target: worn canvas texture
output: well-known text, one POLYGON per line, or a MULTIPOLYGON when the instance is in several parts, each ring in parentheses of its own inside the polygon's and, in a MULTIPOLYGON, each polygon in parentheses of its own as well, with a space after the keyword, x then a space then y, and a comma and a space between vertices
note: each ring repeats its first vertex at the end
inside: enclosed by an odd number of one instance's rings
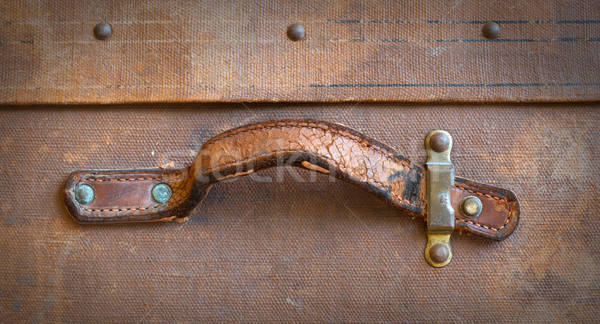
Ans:
POLYGON ((0 317, 3 322, 29 321, 74 322, 194 322, 213 321, 266 322, 463 322, 528 321, 597 322, 600 302, 600 217, 599 145, 600 112, 589 106, 418 106, 354 103, 350 104, 288 104, 53 107, 18 107, 0 111, 0 264, 0 317), (185 223, 154 223, 119 225, 79 225, 68 215, 60 195, 67 175, 74 170, 182 167, 189 165, 203 142, 222 131, 250 122, 288 117, 313 118, 345 124, 387 144, 417 163, 425 162, 423 139, 431 129, 447 129, 454 137, 453 159, 457 175, 513 190, 521 202, 521 222, 513 235, 500 243, 455 233, 452 238, 454 258, 446 268, 431 268, 422 256, 426 241, 426 222, 406 216, 353 185, 300 169, 270 170, 259 174, 269 180, 258 182, 247 177, 216 185, 185 223))
POLYGON ((600 54, 600 1, 331 1, 60 1, 4 1, 0 3, 0 322, 64 322, 185 323, 208 322, 600 322, 600 148, 600 54), (61 194, 67 175, 81 169, 181 168, 190 165, 203 142, 224 131, 249 123, 282 118, 311 118, 344 124, 392 147, 415 163, 425 162, 424 138, 433 129, 446 129, 455 138, 452 156, 457 175, 515 191, 521 206, 520 224, 512 236, 499 243, 457 233, 452 236, 453 260, 446 268, 431 268, 422 257, 426 242, 426 222, 408 217, 360 189, 342 181, 295 168, 260 171, 261 181, 247 177, 217 184, 185 222, 108 225, 79 225, 67 214, 61 194), (295 22, 306 27, 306 38, 294 43, 286 37, 286 27, 295 22), (92 31, 97 22, 109 22, 114 32, 105 42, 95 39, 92 31), (488 20, 500 23, 500 39, 486 40, 480 31, 488 20))
POLYGON ((62 0, 58 1, 3 1, 0 5, 0 86, 2 103, 97 103, 239 101, 320 101, 375 100, 420 102, 545 101, 600 101, 600 59, 598 55, 600 36, 600 1, 513 1, 446 0, 412 1, 179 1, 170 0, 136 1, 62 0), (298 22, 306 28, 306 38, 294 43, 286 37, 286 26, 298 22), (481 28, 486 21, 497 21, 501 26, 500 38, 493 40, 483 38, 481 28), (109 40, 101 41, 94 39, 93 26, 100 22, 110 23, 114 30, 109 40))

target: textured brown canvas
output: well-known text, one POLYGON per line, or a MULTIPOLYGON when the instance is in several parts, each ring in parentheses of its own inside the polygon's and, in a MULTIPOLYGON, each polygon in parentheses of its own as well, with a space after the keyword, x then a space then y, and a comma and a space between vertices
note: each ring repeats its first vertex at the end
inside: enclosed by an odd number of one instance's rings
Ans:
POLYGON ((600 3, 596 1, 550 1, 546 0, 490 2, 476 0, 454 1, 222 1, 97 1, 5 1, 0 4, 0 86, 2 103, 91 103, 223 101, 298 101, 397 100, 417 102, 466 101, 587 101, 600 99, 600 60, 598 56, 600 37, 600 3), (286 37, 286 26, 296 22, 306 27, 306 38, 294 43, 286 37), (497 21, 501 26, 500 38, 486 41, 480 29, 486 21, 497 21), (107 41, 94 39, 93 26, 101 21, 113 25, 113 33, 107 41))
POLYGON ((60 1, 5 1, 0 4, 0 322, 123 322, 127 323, 266 322, 600 322, 600 148, 600 55, 600 1, 333 1, 60 1), (426 223, 401 212, 359 188, 334 178, 291 167, 272 169, 214 185, 205 200, 194 209, 185 222, 96 225, 77 224, 64 206, 63 193, 70 172, 88 169, 175 169, 189 166, 205 141, 227 130, 249 123, 290 118, 340 123, 388 145, 415 163, 425 162, 424 138, 433 129, 445 129, 455 138, 452 156, 457 176, 514 191, 520 203, 520 222, 513 234, 500 243, 458 232, 452 235, 453 259, 447 267, 436 269, 425 262, 426 223), (305 26, 307 38, 293 43, 285 34, 291 22, 305 26), (500 24, 500 38, 491 41, 482 36, 482 25, 491 20, 500 24), (108 40, 96 40, 92 30, 98 22, 108 22, 114 30, 108 40))
POLYGON ((398 104, 351 104, 337 105, 309 104, 196 105, 144 106, 38 107, 7 109, 0 112, 1 258, 0 312, 4 322, 37 321, 197 322, 202 321, 283 322, 520 321, 596 321, 600 302, 600 243, 598 209, 600 192, 598 134, 600 114, 590 106, 409 106, 398 104), (67 175, 74 170, 179 167, 189 165, 203 142, 224 130, 249 122, 292 117, 337 121, 387 143, 415 162, 424 162, 423 138, 431 129, 444 128, 455 137, 454 159, 457 175, 512 189, 521 201, 521 222, 513 235, 499 243, 455 233, 452 238, 455 256, 447 268, 433 269, 422 258, 426 239, 425 222, 402 214, 359 188, 326 177, 295 168, 280 175, 275 169, 260 173, 273 181, 258 183, 247 177, 216 185, 185 223, 157 223, 95 226, 77 224, 66 212, 61 193, 67 175))

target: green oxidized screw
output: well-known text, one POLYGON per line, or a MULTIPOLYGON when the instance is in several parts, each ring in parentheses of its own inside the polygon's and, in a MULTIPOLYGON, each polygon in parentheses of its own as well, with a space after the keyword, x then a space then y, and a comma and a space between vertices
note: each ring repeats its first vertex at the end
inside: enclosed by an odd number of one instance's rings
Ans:
POLYGON ((170 187, 168 185, 164 184, 158 184, 152 188, 152 195, 153 197, 157 202, 162 204, 167 202, 171 197, 172 195, 172 191, 170 187))
POLYGON ((92 202, 94 198, 94 192, 93 188, 88 185, 83 184, 78 186, 77 186, 74 191, 74 195, 76 200, 81 204, 86 205, 92 202))

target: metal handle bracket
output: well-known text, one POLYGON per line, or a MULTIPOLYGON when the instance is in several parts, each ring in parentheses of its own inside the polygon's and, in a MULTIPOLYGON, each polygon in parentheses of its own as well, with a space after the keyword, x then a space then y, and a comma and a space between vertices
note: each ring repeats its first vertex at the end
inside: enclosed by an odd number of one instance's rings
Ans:
POLYGON ((441 130, 435 130, 428 135, 425 141, 425 145, 428 155, 426 164, 427 172, 427 228, 428 242, 425 251, 425 257, 428 263, 434 267, 442 267, 448 264, 452 258, 452 251, 450 243, 450 237, 454 229, 454 225, 455 219, 454 210, 451 204, 451 190, 454 186, 454 168, 450 158, 452 146, 452 138, 448 132, 441 130))

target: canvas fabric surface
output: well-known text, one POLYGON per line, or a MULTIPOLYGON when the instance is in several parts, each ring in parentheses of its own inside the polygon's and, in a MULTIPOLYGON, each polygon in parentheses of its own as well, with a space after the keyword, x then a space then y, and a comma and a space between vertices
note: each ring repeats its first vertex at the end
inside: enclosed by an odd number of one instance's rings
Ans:
POLYGON ((233 1, 70 1, 6 1, 0 4, 0 67, 0 103, 113 103, 234 101, 333 101, 362 100, 367 101, 456 102, 509 101, 528 102, 551 101, 596 101, 600 99, 600 87, 598 47, 600 40, 600 3, 596 1, 548 1, 544 0, 500 2, 462 1, 233 1), (306 28, 306 39, 293 43, 286 37, 286 27, 293 23, 300 23, 306 28), (480 29, 488 21, 497 21, 502 29, 497 40, 485 40, 480 29), (108 41, 94 39, 93 28, 99 21, 111 24, 114 30, 108 41))
POLYGON ((531 321, 595 321, 598 317, 600 246, 598 209, 600 192, 598 134, 600 114, 589 106, 420 106, 357 103, 333 105, 313 104, 187 105, 63 107, 23 107, 1 110, 0 159, 0 262, 2 266, 0 306, 3 322, 46 320, 50 321, 187 322, 212 321, 273 322, 531 321), (203 142, 225 130, 248 122, 295 117, 341 122, 387 144, 417 163, 426 159, 422 140, 431 129, 447 129, 454 137, 453 159, 457 175, 514 190, 521 204, 521 222, 513 235, 500 243, 455 233, 452 238, 454 258, 446 268, 434 269, 427 264, 422 254, 426 243, 426 222, 408 217, 360 189, 339 180, 294 168, 261 172, 261 181, 248 177, 216 185, 185 223, 156 223, 113 225, 79 225, 66 213, 61 193, 67 174, 79 169, 126 169, 189 166, 203 142))
POLYGON ((600 103, 600 1, 529 1, 491 2, 471 1, 305 1, 165 1, 3 1, 0 11, 0 322, 368 322, 596 322, 600 314, 600 178, 599 173, 600 103), (215 186, 186 222, 94 226, 77 224, 68 214, 61 196, 65 180, 71 172, 83 169, 179 168, 191 164, 203 142, 220 133, 243 124, 282 118, 310 118, 341 123, 389 145, 414 162, 425 162, 424 138, 432 129, 447 129, 454 138, 453 159, 456 175, 515 191, 520 203, 520 223, 513 235, 500 243, 455 233, 452 238, 454 258, 446 268, 434 269, 425 262, 426 223, 406 216, 362 190, 344 182, 296 168, 272 169, 215 186), (483 23, 496 20, 501 28, 500 39, 489 42, 480 34, 483 23), (302 23, 308 34, 303 41, 291 42, 285 32, 290 23, 302 23), (92 30, 97 22, 111 23, 114 32, 107 41, 95 40, 92 30))

